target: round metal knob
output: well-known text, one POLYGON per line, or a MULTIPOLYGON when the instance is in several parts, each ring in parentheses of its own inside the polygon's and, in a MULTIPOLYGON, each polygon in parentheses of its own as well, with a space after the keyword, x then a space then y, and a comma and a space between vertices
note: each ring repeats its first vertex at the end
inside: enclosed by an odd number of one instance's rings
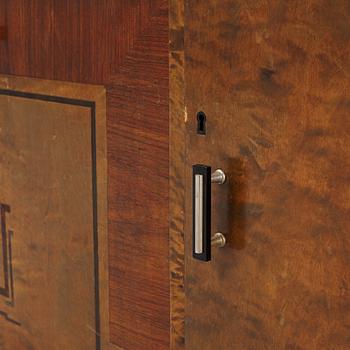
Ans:
POLYGON ((215 233, 213 237, 212 235, 211 242, 212 247, 224 247, 226 243, 226 239, 224 235, 222 233, 218 232, 219 233, 215 233))
POLYGON ((211 182, 213 183, 220 184, 224 184, 226 180, 226 176, 222 169, 216 169, 211 175, 211 182))

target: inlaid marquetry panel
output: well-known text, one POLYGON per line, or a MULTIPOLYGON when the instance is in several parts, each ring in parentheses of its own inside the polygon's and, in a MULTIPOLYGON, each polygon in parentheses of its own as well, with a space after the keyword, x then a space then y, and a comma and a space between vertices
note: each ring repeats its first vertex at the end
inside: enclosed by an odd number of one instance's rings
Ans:
POLYGON ((105 91, 100 87, 4 77, 0 77, 0 262, 0 350, 27 349, 44 350, 100 350, 105 348, 108 337, 106 237, 107 204, 105 91))

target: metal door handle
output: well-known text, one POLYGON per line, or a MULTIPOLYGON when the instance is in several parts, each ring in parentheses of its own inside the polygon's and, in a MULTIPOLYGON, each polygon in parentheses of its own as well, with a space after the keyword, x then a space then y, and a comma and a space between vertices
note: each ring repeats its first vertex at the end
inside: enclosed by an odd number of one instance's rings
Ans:
POLYGON ((217 169, 212 175, 211 171, 211 167, 209 166, 197 164, 198 165, 193 165, 193 257, 198 260, 207 261, 211 260, 211 246, 223 247, 226 242, 225 236, 221 233, 215 233, 213 237, 211 235, 211 183, 224 184, 226 180, 225 174, 221 169, 217 169))

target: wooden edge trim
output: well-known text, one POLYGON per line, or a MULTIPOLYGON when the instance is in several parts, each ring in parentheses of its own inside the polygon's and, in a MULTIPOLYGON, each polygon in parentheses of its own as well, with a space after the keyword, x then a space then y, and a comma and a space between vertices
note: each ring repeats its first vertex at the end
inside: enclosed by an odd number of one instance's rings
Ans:
POLYGON ((169 243, 170 295, 170 343, 171 350, 183 350, 185 346, 185 302, 184 279, 184 231, 185 215, 184 211, 185 199, 185 127, 186 115, 185 106, 184 59, 184 0, 170 0, 170 56, 169 60, 170 68, 170 146, 170 169, 169 198, 169 243))

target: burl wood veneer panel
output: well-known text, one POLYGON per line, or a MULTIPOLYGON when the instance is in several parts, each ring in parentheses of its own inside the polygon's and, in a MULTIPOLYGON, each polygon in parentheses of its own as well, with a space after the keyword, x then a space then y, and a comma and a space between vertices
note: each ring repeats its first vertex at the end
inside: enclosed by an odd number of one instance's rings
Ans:
POLYGON ((271 1, 202 0, 187 2, 185 32, 188 146, 188 225, 186 231, 186 329, 186 350, 274 349, 345 350, 350 348, 349 330, 350 326, 350 191, 350 3, 343 0, 271 1), (213 261, 205 265, 191 258, 191 211, 190 174, 192 162, 208 164, 226 170, 229 181, 225 186, 213 186, 213 229, 227 233, 228 247, 213 252, 213 261), (205 137, 196 135, 196 113, 203 109, 208 117, 208 131, 205 137))
POLYGON ((6 26, 7 39, 0 41, 0 73, 105 85, 107 92, 107 108, 109 228, 110 311, 111 341, 128 350, 160 350, 169 348, 169 331, 168 200, 169 144, 168 127, 169 41, 168 0, 86 0, 35 0, 28 2, 17 0, 0 0, 0 26, 6 26))
POLYGON ((108 334, 107 232, 107 188, 105 91, 103 87, 52 82, 0 76, 0 145, 1 149, 0 168, 0 220, 1 224, 0 259, 0 350, 60 350, 64 349, 79 350, 96 350, 107 349, 108 334))

